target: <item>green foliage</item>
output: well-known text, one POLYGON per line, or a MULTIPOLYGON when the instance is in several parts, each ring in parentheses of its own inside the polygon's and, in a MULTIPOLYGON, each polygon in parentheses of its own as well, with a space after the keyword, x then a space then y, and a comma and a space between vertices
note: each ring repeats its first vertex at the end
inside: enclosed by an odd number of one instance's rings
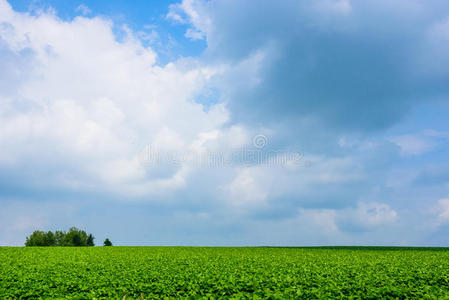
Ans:
POLYGON ((190 247, 36 247, 0 248, 0 299, 58 299, 62 298, 79 299, 124 299, 140 299, 142 293, 143 299, 166 298, 210 298, 293 299, 332 299, 336 298, 355 299, 408 299, 449 299, 449 251, 445 249, 432 250, 376 249, 330 249, 316 248, 312 249, 290 248, 212 248, 190 247))
POLYGON ((61 246, 65 245, 64 244, 64 241, 66 233, 63 231, 56 231, 55 234, 56 245, 61 246))
POLYGON ((87 237, 87 246, 92 246, 96 245, 94 243, 94 238, 92 234, 89 234, 87 237))
POLYGON ((112 243, 107 237, 104 242, 104 246, 112 246, 112 243))
POLYGON ((76 227, 72 227, 68 232, 62 231, 57 231, 54 233, 50 231, 46 232, 41 231, 37 230, 33 232, 30 236, 26 238, 25 246, 92 246, 95 244, 93 242, 94 238, 91 234, 87 235, 85 231, 77 229, 76 227))
POLYGON ((46 232, 37 230, 38 231, 34 231, 28 238, 27 236, 25 244, 27 246, 54 246, 56 245, 56 241, 55 236, 51 231, 46 232))

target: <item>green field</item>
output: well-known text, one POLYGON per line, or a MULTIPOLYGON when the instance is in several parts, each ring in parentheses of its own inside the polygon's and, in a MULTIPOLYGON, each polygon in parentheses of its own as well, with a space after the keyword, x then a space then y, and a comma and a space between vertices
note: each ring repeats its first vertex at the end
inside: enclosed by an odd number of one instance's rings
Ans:
POLYGON ((173 297, 212 298, 352 298, 449 298, 449 253, 448 249, 392 248, 222 248, 192 247, 86 247, 8 248, 0 248, 0 299, 57 298, 91 299, 95 298, 116 299, 140 299, 141 295, 145 299, 173 297))

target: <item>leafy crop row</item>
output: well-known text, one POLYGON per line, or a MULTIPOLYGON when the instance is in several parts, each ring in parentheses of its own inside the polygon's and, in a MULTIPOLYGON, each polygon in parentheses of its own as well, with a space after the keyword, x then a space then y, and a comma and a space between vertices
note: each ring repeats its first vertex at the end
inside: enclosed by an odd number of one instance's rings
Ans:
POLYGON ((423 251, 367 249, 363 250, 345 249, 250 248, 150 247, 42 248, 31 248, 0 248, 0 299, 57 298, 100 299, 131 299, 140 299, 141 295, 146 299, 170 297, 203 298, 353 298, 376 299, 381 297, 392 298, 449 298, 449 251, 423 251))

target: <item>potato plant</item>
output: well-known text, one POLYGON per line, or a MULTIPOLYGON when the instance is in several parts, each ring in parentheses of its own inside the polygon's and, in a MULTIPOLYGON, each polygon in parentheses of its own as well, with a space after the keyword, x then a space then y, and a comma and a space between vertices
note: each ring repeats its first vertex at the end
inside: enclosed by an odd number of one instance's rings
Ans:
POLYGON ((418 298, 449 298, 449 251, 442 249, 368 248, 245 248, 189 247, 50 247, 11 248, 0 248, 0 299, 68 298, 73 299, 124 299, 186 298, 271 299, 300 298, 312 299, 333 298, 393 299, 418 298))

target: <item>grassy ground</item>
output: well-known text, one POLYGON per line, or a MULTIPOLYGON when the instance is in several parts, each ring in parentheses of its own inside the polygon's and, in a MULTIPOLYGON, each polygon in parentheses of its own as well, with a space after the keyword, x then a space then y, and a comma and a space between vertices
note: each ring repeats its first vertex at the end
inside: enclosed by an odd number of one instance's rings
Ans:
POLYGON ((409 248, 353 247, 301 248, 221 248, 194 247, 96 247, 92 248, 0 248, 0 299, 29 298, 62 298, 91 299, 95 298, 122 299, 126 294, 126 299, 148 299, 164 297, 217 298, 348 298, 352 297, 376 299, 381 297, 394 298, 449 298, 449 250, 445 248, 409 248))

